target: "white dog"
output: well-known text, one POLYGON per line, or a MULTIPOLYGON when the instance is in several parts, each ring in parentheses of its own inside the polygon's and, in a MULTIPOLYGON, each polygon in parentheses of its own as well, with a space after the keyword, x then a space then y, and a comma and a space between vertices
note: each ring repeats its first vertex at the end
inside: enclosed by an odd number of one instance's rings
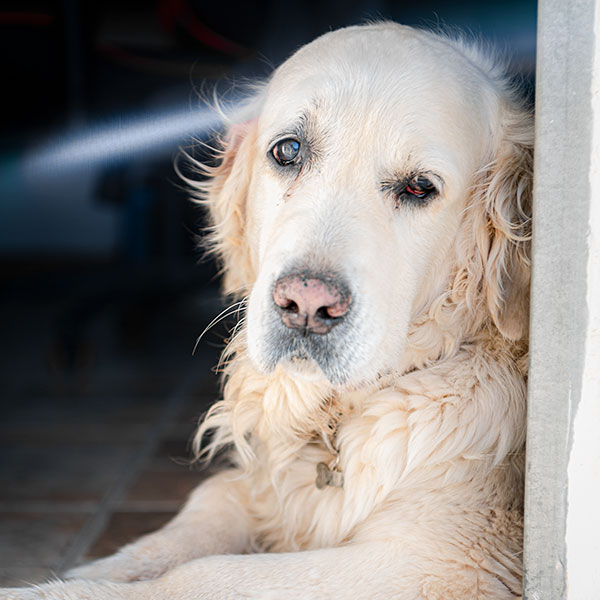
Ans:
POLYGON ((220 163, 200 187, 212 214, 214 250, 223 262, 226 291, 248 299, 246 318, 230 345, 224 399, 212 408, 195 438, 212 431, 207 455, 229 445, 234 466, 205 481, 171 523, 111 556, 74 570, 68 579, 33 588, 0 591, 0 598, 197 600, 203 598, 468 600, 518 598, 521 594, 522 505, 526 391, 532 117, 518 100, 501 67, 467 43, 385 22, 328 33, 300 50, 279 68, 225 137, 220 163))

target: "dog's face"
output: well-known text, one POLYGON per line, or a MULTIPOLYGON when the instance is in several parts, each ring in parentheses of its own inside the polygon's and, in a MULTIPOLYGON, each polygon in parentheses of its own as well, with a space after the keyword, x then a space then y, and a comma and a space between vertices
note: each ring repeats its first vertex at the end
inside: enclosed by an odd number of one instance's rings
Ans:
POLYGON ((279 365, 305 377, 325 377, 332 383, 354 385, 394 369, 401 363, 410 322, 449 287, 458 262, 457 245, 478 172, 491 160, 500 143, 500 103, 497 93, 480 70, 444 40, 405 27, 351 28, 329 34, 308 45, 279 68, 266 88, 258 116, 241 126, 247 136, 244 160, 247 172, 243 211, 243 234, 252 276, 247 318, 247 336, 249 356, 260 370, 267 373, 279 365))

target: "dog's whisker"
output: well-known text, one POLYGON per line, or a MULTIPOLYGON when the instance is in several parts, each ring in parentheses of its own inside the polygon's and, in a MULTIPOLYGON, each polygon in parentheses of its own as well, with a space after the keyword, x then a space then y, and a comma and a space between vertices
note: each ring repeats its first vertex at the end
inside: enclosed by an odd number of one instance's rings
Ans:
POLYGON ((211 321, 197 338, 192 352, 192 356, 194 355, 197 348, 202 338, 210 329, 223 320, 229 316, 237 313, 239 316, 239 314, 246 302, 246 298, 245 298, 225 308, 221 313, 211 320, 211 321))
POLYGON ((227 365, 231 363, 233 359, 231 348, 236 345, 232 343, 239 335, 242 330, 242 326, 246 321, 246 317, 244 316, 239 319, 232 331, 231 336, 228 341, 227 347, 221 354, 218 362, 215 368, 215 372, 221 372, 225 369, 227 365))
POLYGON ((239 309, 238 312, 238 321, 234 327, 231 334, 231 338, 234 338, 237 334, 241 327, 246 321, 246 317, 244 316, 239 316, 239 309))

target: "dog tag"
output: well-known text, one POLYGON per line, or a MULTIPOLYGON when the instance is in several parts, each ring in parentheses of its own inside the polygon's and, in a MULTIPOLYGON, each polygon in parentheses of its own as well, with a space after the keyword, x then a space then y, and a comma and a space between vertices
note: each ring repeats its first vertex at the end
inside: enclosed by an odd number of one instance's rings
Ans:
POLYGON ((343 473, 337 470, 331 470, 324 462, 319 462, 317 465, 317 471, 316 486, 318 489, 322 489, 327 486, 339 487, 343 487, 343 473))

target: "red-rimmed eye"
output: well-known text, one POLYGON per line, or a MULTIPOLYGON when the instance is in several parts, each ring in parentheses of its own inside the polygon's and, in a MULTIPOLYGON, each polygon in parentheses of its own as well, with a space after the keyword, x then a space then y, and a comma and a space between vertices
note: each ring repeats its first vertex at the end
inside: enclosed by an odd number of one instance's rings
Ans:
POLYGON ((406 185, 406 191, 407 193, 420 199, 424 198, 436 190, 435 185, 427 178, 421 175, 413 176, 406 185))
POLYGON ((293 138, 287 138, 280 141, 272 147, 271 153, 275 160, 282 166, 286 166, 296 163, 300 153, 300 142, 293 138))
MULTIPOLYGON (((401 206, 412 207, 420 207, 428 205, 430 201, 439 195, 440 189, 431 180, 428 176, 422 175, 410 175, 406 176, 399 176, 396 178, 382 181, 381 186, 381 190, 392 197, 397 209, 401 206)), ((440 177, 431 175, 439 185, 443 184, 440 177)))

